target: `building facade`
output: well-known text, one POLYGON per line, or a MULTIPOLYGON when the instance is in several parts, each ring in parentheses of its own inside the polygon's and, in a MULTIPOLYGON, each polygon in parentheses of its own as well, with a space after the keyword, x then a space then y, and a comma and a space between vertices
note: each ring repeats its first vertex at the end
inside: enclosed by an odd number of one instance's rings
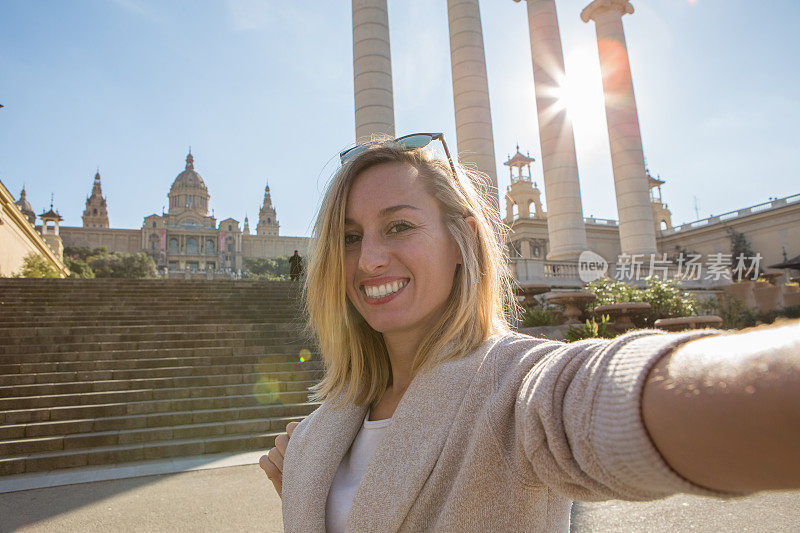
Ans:
MULTIPOLYGON (((753 252, 760 255, 760 269, 762 273, 770 265, 780 263, 800 253, 800 193, 683 224, 675 227, 667 204, 663 202, 661 187, 666 181, 654 177, 647 171, 650 190, 650 206, 652 210, 657 248, 654 256, 677 264, 679 256, 700 255, 703 262, 720 254, 732 254, 731 233, 738 233, 744 236, 753 252)), ((521 284, 548 284, 552 286, 577 287, 582 285, 577 272, 577 262, 546 261, 549 250, 548 215, 540 200, 541 192, 532 177, 530 166, 535 159, 521 154, 518 147, 517 152, 505 162, 511 172, 511 183, 506 192, 505 223, 511 228, 507 245, 509 257, 513 264, 517 279, 521 284)), ((598 254, 611 264, 616 264, 623 253, 618 220, 584 217, 587 245, 586 249, 598 254)), ((645 254, 643 266, 648 267, 649 255, 645 254)))
POLYGON ((100 171, 95 175, 91 195, 87 198, 82 227, 61 226, 60 230, 64 246, 72 246, 94 248, 104 246, 110 251, 125 253, 145 252, 152 257, 160 270, 199 272, 215 271, 242 272, 246 257, 268 258, 291 255, 296 250, 305 256, 309 238, 279 235, 280 226, 268 185, 261 205, 255 235, 250 234, 247 216, 243 228, 236 218, 228 218, 218 221, 209 211, 211 196, 205 181, 194 168, 194 156, 190 153, 186 156, 185 167, 174 179, 168 193, 168 212, 146 216, 140 229, 126 229, 110 228, 106 199, 102 194, 100 171))

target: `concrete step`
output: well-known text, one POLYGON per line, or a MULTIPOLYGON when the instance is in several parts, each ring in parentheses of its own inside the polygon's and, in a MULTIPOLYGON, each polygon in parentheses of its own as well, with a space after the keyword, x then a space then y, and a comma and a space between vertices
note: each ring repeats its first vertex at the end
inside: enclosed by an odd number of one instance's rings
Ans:
MULTIPOLYGON (((243 362, 231 362, 224 358, 210 364, 193 364, 175 359, 166 360, 162 364, 145 366, 132 365, 113 369, 114 364, 124 361, 109 361, 75 362, 86 367, 69 369, 65 367, 59 368, 59 363, 30 363, 27 371, 22 371, 21 364, 11 365, 0 365, 0 386, 11 385, 25 385, 39 383, 54 383, 70 381, 92 381, 108 379, 124 379, 186 375, 207 375, 254 371, 262 373, 277 371, 286 371, 302 368, 322 368, 322 362, 309 359, 305 361, 282 362, 272 361, 259 357, 253 357, 243 362)), ((193 359, 189 362, 196 363, 202 362, 193 359)))
POLYGON ((119 417, 142 414, 167 414, 175 411, 221 409, 242 409, 258 405, 304 403, 308 401, 308 389, 281 392, 271 391, 266 387, 262 387, 257 390, 254 388, 245 394, 229 394, 224 391, 217 391, 218 395, 183 398, 171 400, 149 400, 134 402, 121 401, 113 403, 102 403, 86 405, 71 405, 51 407, 38 407, 0 411, 0 424, 11 425, 26 424, 51 421, 52 422, 91 418, 119 417))
POLYGON ((296 381, 308 381, 321 378, 321 371, 317 369, 302 369, 264 374, 255 371, 251 368, 248 372, 242 372, 230 374, 196 375, 101 380, 12 385, 0 386, 0 401, 13 398, 106 392, 134 390, 153 390, 186 388, 225 385, 251 384, 263 379, 281 382, 296 381))
POLYGON ((58 342, 42 343, 37 339, 35 343, 0 344, 0 355, 13 354, 31 354, 56 352, 103 352, 129 350, 217 347, 226 346, 243 348, 249 346, 278 346, 295 342, 297 337, 284 334, 280 335, 270 334, 247 335, 215 334, 204 338, 172 339, 148 339, 102 342, 58 342))
MULTIPOLYGON (((149 427, 57 435, 0 440, 0 457, 20 455, 44 452, 65 451, 148 442, 191 439, 221 435, 229 435, 253 433, 273 429, 278 430, 284 428, 289 421, 300 420, 313 408, 309 406, 306 412, 294 416, 267 418, 230 419, 199 423, 189 423, 149 427)), ((191 416, 187 414, 186 418, 190 420, 191 416)))
POLYGON ((23 439, 114 431, 122 431, 131 429, 158 428, 246 419, 257 419, 261 420, 280 417, 307 415, 309 403, 305 403, 256 405, 244 407, 217 409, 207 409, 151 414, 140 414, 106 417, 0 425, 0 441, 9 441, 23 439))
POLYGON ((9 387, 78 382, 97 382, 115 380, 127 381, 141 379, 195 376, 203 376, 256 373, 260 375, 284 372, 292 372, 304 370, 317 370, 322 368, 322 363, 317 361, 299 362, 291 363, 281 363, 237 364, 194 366, 178 366, 154 368, 140 368, 121 370, 110 370, 106 369, 89 371, 73 372, 47 372, 20 374, 0 374, 0 395, 4 387, 9 387))
POLYGON ((94 465, 113 464, 120 465, 133 462, 171 457, 181 457, 237 451, 246 451, 265 450, 274 445, 274 438, 285 430, 286 423, 293 420, 301 420, 303 417, 275 421, 276 428, 268 431, 235 435, 216 436, 179 440, 140 443, 124 445, 99 447, 85 450, 75 450, 47 452, 0 458, 0 475, 8 475, 57 470, 94 465))
POLYGON ((318 381, 318 379, 305 381, 276 381, 268 378, 262 381, 240 383, 229 383, 213 385, 201 385, 189 387, 144 388, 136 389, 84 392, 80 393, 47 394, 31 396, 0 398, 0 411, 48 407, 84 405, 123 402, 138 402, 150 400, 173 400, 192 397, 215 396, 228 394, 239 395, 258 392, 263 389, 273 392, 281 392, 306 390, 318 381))
MULTIPOLYGON (((286 355, 274 355, 266 356, 259 354, 239 355, 179 357, 172 357, 145 359, 119 359, 115 360, 107 359, 84 361, 62 361, 17 363, 0 365, 0 375, 6 377, 18 374, 34 374, 79 373, 96 371, 105 372, 111 372, 129 370, 142 370, 175 367, 187 368, 232 365, 250 365, 259 368, 263 365, 269 369, 273 365, 298 364, 300 354, 286 355)), ((313 348, 304 354, 306 364, 319 359, 318 354, 313 348)))
POLYGON ((225 338, 259 340, 266 342, 274 340, 282 340, 288 337, 295 338, 300 334, 299 328, 295 331, 286 330, 280 331, 258 331, 251 329, 232 328, 226 330, 218 331, 178 331, 155 333, 130 333, 122 331, 115 333, 52 335, 40 335, 32 337, 16 336, 0 337, 0 348, 14 346, 39 346, 110 343, 127 342, 137 342, 207 340, 221 339, 225 338))
MULTIPOLYGON (((91 319, 82 318, 78 319, 65 317, 32 320, 28 319, 18 319, 0 320, 0 328, 33 327, 47 327, 55 324, 68 327, 75 327, 91 325, 111 327, 116 326, 171 325, 200 324, 208 323, 221 324, 227 324, 258 323, 266 320, 275 321, 275 319, 256 316, 221 316, 217 314, 159 317, 155 319, 144 316, 130 317, 121 317, 99 315, 91 319)), ((292 317, 282 318, 282 322, 289 323, 295 321, 292 317)))
POLYGON ((109 359, 144 359, 189 356, 213 356, 258 354, 263 355, 280 355, 299 354, 300 350, 308 347, 303 344, 296 345, 250 346, 235 348, 229 346, 215 347, 206 346, 193 348, 168 348, 117 350, 90 352, 52 352, 33 354, 0 354, 0 364, 7 364, 36 362, 71 361, 85 361, 109 359))
POLYGON ((109 334, 152 335, 171 333, 210 333, 232 331, 272 331, 283 330, 297 332, 302 328, 302 324, 293 322, 270 320, 246 323, 238 322, 232 324, 224 323, 202 323, 164 324, 152 323, 135 326, 113 326, 93 325, 67 326, 56 324, 39 326, 8 328, 0 328, 0 339, 12 337, 21 337, 28 338, 53 336, 109 334))

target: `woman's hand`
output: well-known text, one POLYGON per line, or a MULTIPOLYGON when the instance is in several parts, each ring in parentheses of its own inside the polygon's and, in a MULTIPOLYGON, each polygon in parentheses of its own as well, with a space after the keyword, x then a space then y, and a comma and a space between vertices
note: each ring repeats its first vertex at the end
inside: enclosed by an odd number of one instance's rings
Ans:
POLYGON ((294 429, 300 422, 290 422, 286 428, 286 432, 277 436, 275 440, 275 447, 270 449, 266 455, 260 456, 259 465, 273 484, 279 496, 281 496, 283 463, 284 457, 289 440, 294 429))

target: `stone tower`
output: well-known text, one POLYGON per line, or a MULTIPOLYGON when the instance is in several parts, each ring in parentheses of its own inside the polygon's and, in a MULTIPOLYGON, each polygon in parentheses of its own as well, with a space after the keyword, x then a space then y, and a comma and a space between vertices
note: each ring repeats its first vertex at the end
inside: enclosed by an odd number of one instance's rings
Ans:
POLYGON ((267 183, 265 190, 264 199, 259 214, 259 220, 256 229, 257 235, 273 235, 277 236, 279 233, 279 224, 277 218, 276 211, 272 204, 269 186, 267 183))
POLYGON ((98 170, 94 177, 93 187, 91 194, 87 199, 85 209, 82 218, 84 228, 109 228, 109 222, 106 201, 102 194, 101 185, 101 178, 98 170))
POLYGON ((532 180, 530 164, 536 160, 521 153, 517 145, 517 152, 503 164, 509 167, 511 184, 507 189, 506 198, 506 224, 511 225, 516 218, 546 218, 541 203, 541 192, 532 180), (535 207, 531 213, 531 205, 535 207), (517 213, 513 212, 516 205, 517 213))
POLYGON ((27 200, 25 187, 23 185, 19 199, 15 203, 31 224, 35 225, 36 215, 29 201, 27 200))
POLYGON ((660 234, 661 230, 672 230, 671 216, 671 212, 668 208, 667 204, 663 203, 661 191, 661 185, 665 183, 663 180, 654 177, 647 171, 650 193, 650 201, 653 213, 656 234, 660 234), (657 197, 655 193, 657 190, 657 197))
POLYGON ((57 211, 54 212, 52 196, 51 199, 50 210, 39 215, 42 221, 41 232, 43 239, 60 260, 63 260, 63 244, 59 230, 59 224, 63 219, 57 211))
POLYGON ((243 233, 247 235, 250 235, 250 230, 248 216, 246 215, 244 219, 244 228, 243 233))

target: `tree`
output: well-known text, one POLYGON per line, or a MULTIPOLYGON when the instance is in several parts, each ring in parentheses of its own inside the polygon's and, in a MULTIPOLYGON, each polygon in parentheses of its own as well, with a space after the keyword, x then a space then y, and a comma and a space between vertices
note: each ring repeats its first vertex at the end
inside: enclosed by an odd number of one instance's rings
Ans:
POLYGON ((735 270, 738 265, 740 255, 743 259, 743 268, 738 270, 733 273, 734 281, 738 281, 742 279, 743 274, 748 272, 754 267, 755 257, 755 253, 752 249, 750 244, 743 233, 737 231, 728 226, 727 231, 731 244, 731 268, 735 270))
POLYGON ((22 270, 12 277, 35 278, 60 278, 62 274, 43 257, 38 254, 32 252, 23 257, 23 263, 22 270))
POLYGON ((64 262, 71 272, 69 278, 75 278, 90 279, 96 277, 93 271, 86 261, 79 259, 74 259, 65 255, 64 262))
POLYGON ((274 258, 244 258, 244 268, 252 277, 275 280, 280 279, 287 279, 289 272, 289 258, 285 256, 274 258))
POLYGON ((85 247, 65 247, 64 252, 65 260, 73 273, 71 277, 92 278, 127 278, 131 279, 146 278, 152 278, 157 276, 156 266, 152 258, 143 252, 132 254, 109 252, 105 246, 92 249, 85 247))
POLYGON ((135 254, 124 254, 110 253, 93 256, 89 258, 88 265, 94 272, 96 278, 126 278, 130 279, 149 278, 156 277, 157 273, 155 264, 151 257, 143 252, 135 254))

